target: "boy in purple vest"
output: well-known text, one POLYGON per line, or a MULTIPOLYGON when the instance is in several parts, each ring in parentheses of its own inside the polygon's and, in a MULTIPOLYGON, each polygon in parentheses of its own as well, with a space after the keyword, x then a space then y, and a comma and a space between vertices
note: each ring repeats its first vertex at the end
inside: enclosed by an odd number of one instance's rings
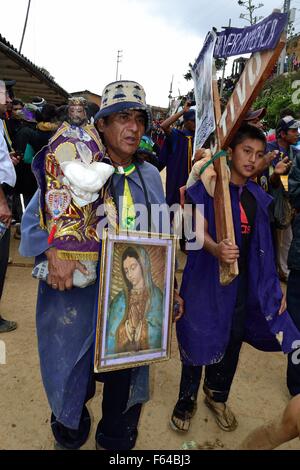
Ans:
POLYGON ((237 367, 241 346, 244 341, 261 350, 268 351, 283 350, 286 354, 293 349, 300 336, 287 311, 276 270, 270 224, 270 207, 272 199, 250 178, 257 173, 257 168, 265 154, 266 140, 262 131, 252 125, 245 124, 239 130, 233 139, 228 153, 231 166, 230 193, 236 241, 236 246, 228 239, 216 242, 214 202, 200 180, 187 190, 188 203, 204 205, 204 245, 202 249, 189 251, 181 288, 181 295, 185 303, 185 314, 177 324, 177 333, 182 363, 182 371, 179 396, 172 415, 170 423, 173 429, 187 432, 197 406, 197 396, 202 374, 202 366, 206 366, 204 383, 205 403, 212 412, 219 427, 226 431, 233 431, 237 426, 237 420, 227 404, 230 389, 237 367), (239 264, 239 275, 229 286, 222 286, 219 281, 219 262, 230 264, 237 260, 239 264))

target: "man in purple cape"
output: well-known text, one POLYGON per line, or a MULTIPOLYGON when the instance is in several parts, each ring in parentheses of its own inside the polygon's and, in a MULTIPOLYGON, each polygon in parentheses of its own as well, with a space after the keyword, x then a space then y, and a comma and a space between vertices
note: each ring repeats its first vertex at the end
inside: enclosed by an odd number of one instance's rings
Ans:
POLYGON ((160 153, 159 158, 161 169, 166 168, 166 201, 169 206, 180 202, 180 196, 179 189, 186 184, 191 169, 192 163, 193 145, 195 129, 195 110, 189 108, 191 103, 187 102, 182 110, 164 121, 161 126, 167 135, 160 153), (170 127, 183 115, 184 128, 181 130, 170 127))
MULTIPOLYGON (((84 288, 72 287, 72 277, 78 261, 58 258, 56 254, 57 249, 49 248, 47 231, 40 226, 38 192, 29 204, 22 221, 22 237, 20 250, 22 255, 29 256, 48 257, 50 278, 47 283, 43 281, 39 283, 37 309, 37 333, 41 370, 44 386, 51 409, 51 427, 56 443, 56 448, 71 449, 78 449, 86 442, 91 428, 91 419, 85 403, 95 394, 95 380, 103 381, 102 415, 96 431, 96 448, 111 450, 129 450, 134 447, 138 434, 138 427, 142 406, 149 398, 149 367, 145 366, 137 367, 98 374, 93 374, 93 358, 96 316, 99 288, 99 275, 96 283, 84 288)), ((99 131, 105 143, 106 153, 102 160, 114 167, 115 171, 104 188, 104 195, 99 196, 98 207, 102 212, 104 200, 113 209, 111 218, 122 227, 126 224, 128 217, 123 217, 125 201, 124 194, 126 187, 135 208, 141 205, 147 209, 154 205, 164 205, 164 194, 159 172, 149 163, 140 161, 135 154, 137 150, 142 136, 151 122, 143 88, 138 83, 126 80, 112 83, 105 87, 100 110, 95 119, 99 131)), ((148 229, 155 233, 160 232, 159 221, 157 223, 149 210, 146 222, 148 229)), ((110 219, 108 212, 102 221, 104 227, 110 219)), ((99 261, 101 258, 101 244, 99 250, 99 261)), ((166 206, 164 216, 168 216, 166 206)))
POLYGON ((253 126, 245 124, 237 133, 231 144, 231 174, 230 193, 236 241, 237 245, 233 245, 229 239, 216 243, 216 234, 214 204, 213 198, 207 193, 203 184, 199 181, 187 190, 188 200, 194 204, 204 204, 204 248, 196 251, 190 251, 183 276, 181 295, 185 303, 185 314, 177 325, 177 333, 182 363, 182 371, 179 398, 173 412, 170 424, 174 430, 187 431, 192 417, 196 410, 196 401, 202 373, 202 365, 206 365, 204 388, 206 405, 211 409, 218 425, 225 431, 232 431, 238 426, 235 416, 226 404, 238 362, 239 353, 244 340, 258 349, 266 351, 274 351, 283 350, 286 354, 293 349, 300 335, 285 308, 285 303, 276 271, 270 224, 269 210, 272 198, 250 179, 264 154, 266 142, 263 133, 253 126), (229 286, 222 286, 219 281, 219 261, 232 264, 237 258, 239 262, 239 275, 229 286))

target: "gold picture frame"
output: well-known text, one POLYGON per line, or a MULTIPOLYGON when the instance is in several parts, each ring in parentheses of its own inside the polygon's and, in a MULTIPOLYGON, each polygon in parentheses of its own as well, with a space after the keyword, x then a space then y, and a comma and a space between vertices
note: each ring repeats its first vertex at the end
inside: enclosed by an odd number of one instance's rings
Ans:
POLYGON ((171 354, 171 340, 175 262, 176 237, 168 235, 152 234, 140 232, 120 232, 116 235, 104 229, 102 245, 95 348, 94 361, 94 369, 96 373, 135 367, 168 360, 171 354))

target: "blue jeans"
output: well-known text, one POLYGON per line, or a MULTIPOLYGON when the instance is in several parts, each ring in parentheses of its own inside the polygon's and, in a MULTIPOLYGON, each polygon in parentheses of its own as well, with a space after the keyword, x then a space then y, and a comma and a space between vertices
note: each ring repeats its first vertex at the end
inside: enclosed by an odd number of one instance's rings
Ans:
MULTIPOLYGON (((294 323, 300 332, 300 271, 292 270, 289 275, 287 287, 287 309, 294 323)), ((287 384, 290 394, 293 396, 300 394, 300 364, 293 364, 292 358, 294 353, 292 352, 288 354, 287 379, 287 384)))
MULTIPOLYGON (((110 450, 130 450, 134 448, 138 433, 138 425, 142 404, 137 404, 126 410, 128 401, 131 378, 131 369, 123 370, 99 374, 99 380, 104 383, 103 391, 102 410, 102 417, 98 425, 96 433, 96 440, 99 445, 105 449, 110 450)), ((91 423, 88 411, 86 407, 84 407, 80 422, 79 429, 75 430, 67 428, 56 420, 55 416, 52 413, 51 423, 52 431, 57 442, 67 449, 79 449, 88 439, 91 423)), ((92 373, 90 382, 88 395, 86 401, 93 397, 95 390, 95 375, 92 373)))
MULTIPOLYGON (((204 385, 211 393, 211 397, 214 401, 224 403, 227 401, 238 363, 240 350, 243 342, 246 318, 246 306, 245 302, 247 290, 247 277, 246 273, 242 272, 239 277, 239 283, 236 303, 233 315, 230 338, 224 355, 221 361, 217 363, 205 366, 205 374, 204 385)), ((185 403, 188 409, 190 401, 196 401, 201 379, 203 366, 189 366, 182 364, 182 371, 179 396, 179 403, 180 401, 183 409, 185 403)))
MULTIPOLYGON (((239 353, 242 345, 242 340, 238 341, 231 338, 223 358, 219 363, 205 366, 205 373, 204 386, 208 388, 211 393, 211 397, 214 401, 224 403, 227 401, 237 366, 239 357, 239 353)), ((201 379, 203 366, 189 366, 182 364, 182 371, 180 387, 179 401, 196 401, 201 379)))

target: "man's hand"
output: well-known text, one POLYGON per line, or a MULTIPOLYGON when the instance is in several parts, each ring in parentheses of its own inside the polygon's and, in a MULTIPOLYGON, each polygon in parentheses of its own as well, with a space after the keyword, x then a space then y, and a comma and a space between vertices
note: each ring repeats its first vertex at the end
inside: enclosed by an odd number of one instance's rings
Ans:
POLYGON ((215 256, 222 262, 228 264, 233 264, 239 257, 239 249, 237 245, 233 245, 231 241, 228 239, 224 239, 224 240, 217 244, 215 256))
POLYGON ((206 159, 209 160, 212 158, 212 154, 210 150, 209 149, 201 148, 199 149, 197 149, 194 156, 194 161, 196 162, 204 158, 208 158, 206 159))
POLYGON ((281 301, 281 305, 279 310, 278 315, 280 315, 285 312, 285 311, 287 308, 286 297, 286 293, 283 292, 283 296, 281 301))
POLYGON ((212 157, 211 151, 207 149, 200 149, 196 151, 195 158, 196 163, 193 166, 187 182, 187 188, 188 188, 200 179, 203 183, 208 194, 212 197, 214 196, 215 185, 216 183, 217 175, 212 164, 208 166, 202 175, 199 174, 202 168, 212 157))
POLYGON ((10 156, 14 166, 17 166, 20 162, 21 158, 20 156, 15 153, 17 152, 10 152, 10 156))
POLYGON ((191 101, 186 101, 183 107, 183 113, 184 113, 190 110, 192 104, 191 101))
POLYGON ((278 162, 276 166, 275 165, 274 173, 281 176, 282 175, 287 175, 292 165, 292 161, 290 161, 288 157, 285 157, 285 158, 278 162))
POLYGON ((184 302, 182 298, 181 298, 176 290, 174 290, 174 309, 173 322, 176 322, 183 316, 184 312, 184 302))
POLYGON ((264 157, 260 160, 256 169, 256 173, 255 176, 257 175, 261 175, 264 171, 268 169, 274 159, 278 156, 279 152, 278 150, 274 150, 274 151, 269 152, 263 156, 264 157))
POLYGON ((53 289, 58 289, 61 291, 68 290, 72 289, 73 285, 73 272, 77 269, 82 273, 86 275, 88 274, 87 269, 78 261, 66 260, 62 260, 58 258, 57 252, 57 248, 51 248, 45 252, 48 260, 48 266, 49 272, 47 282, 53 289))
POLYGON ((9 208, 7 203, 6 198, 2 190, 2 188, 0 188, 0 220, 9 227, 11 223, 12 218, 12 214, 9 208))

